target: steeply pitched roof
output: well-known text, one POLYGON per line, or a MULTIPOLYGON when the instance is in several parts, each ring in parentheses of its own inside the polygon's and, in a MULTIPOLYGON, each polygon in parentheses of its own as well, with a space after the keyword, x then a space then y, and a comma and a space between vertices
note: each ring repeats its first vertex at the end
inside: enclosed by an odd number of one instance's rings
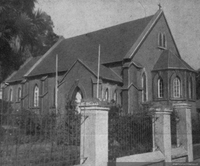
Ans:
POLYGON ((24 78, 24 76, 28 75, 35 67, 38 63, 42 61, 49 53, 50 52, 65 38, 61 37, 60 37, 58 41, 42 56, 32 57, 26 60, 26 61, 19 69, 19 70, 10 75, 4 82, 8 82, 9 83, 18 81, 22 81, 24 78))
MULTIPOLYGON (((58 53, 58 71, 67 71, 74 62, 78 59, 82 61, 87 64, 91 64, 89 68, 96 69, 97 67, 98 51, 99 43, 101 46, 101 63, 113 62, 118 61, 122 61, 124 57, 129 50, 136 41, 147 25, 154 16, 151 16, 129 22, 107 28, 86 34, 66 39, 60 42, 57 47, 50 52, 31 72, 27 75, 28 77, 38 75, 53 73, 55 72, 55 57, 58 53)), ((111 69, 107 69, 101 72, 101 77, 107 77, 109 71, 110 75, 111 69)), ((101 67, 104 68, 106 67, 101 67)))
POLYGON ((195 70, 191 67, 184 61, 176 55, 172 53, 172 52, 168 50, 164 50, 161 54, 158 60, 154 66, 153 70, 157 70, 172 69, 184 69, 192 71, 193 71, 195 70))
MULTIPOLYGON (((105 80, 106 79, 107 79, 119 82, 123 83, 122 82, 122 78, 119 76, 113 71, 109 68, 108 68, 103 65, 101 65, 100 70, 100 76, 102 72, 105 80)), ((79 58, 71 67, 72 68, 69 68, 68 72, 66 72, 64 76, 60 81, 61 81, 60 83, 62 84, 62 80, 63 82, 66 75, 67 75, 77 62, 81 63, 84 66, 94 75, 97 77, 97 69, 96 65, 94 68, 94 66, 92 63, 86 62, 86 63, 81 61, 79 58)))
POLYGON ((12 82, 20 81, 24 79, 23 77, 26 72, 42 57, 40 56, 36 57, 32 57, 27 60, 20 68, 17 72, 15 72, 9 77, 4 81, 9 83, 12 82))

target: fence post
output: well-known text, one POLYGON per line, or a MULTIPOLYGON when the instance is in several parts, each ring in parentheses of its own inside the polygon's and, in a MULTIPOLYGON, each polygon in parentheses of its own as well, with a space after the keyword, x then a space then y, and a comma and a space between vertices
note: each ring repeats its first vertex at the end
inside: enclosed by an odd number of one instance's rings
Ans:
POLYGON ((165 162, 171 162, 171 131, 170 120, 170 116, 171 112, 173 111, 167 108, 151 108, 152 113, 153 111, 154 117, 154 136, 155 146, 162 152, 165 157, 165 162))
POLYGON ((188 157, 188 162, 193 161, 193 153, 192 136, 192 130, 191 113, 191 105, 187 103, 178 103, 173 105, 174 107, 175 112, 178 114, 179 122, 177 124, 177 137, 179 141, 179 144, 184 146, 187 151, 188 157))
POLYGON ((101 102, 97 101, 93 100, 95 101, 86 101, 81 103, 80 106, 82 116, 81 135, 81 164, 85 163, 86 166, 107 166, 108 160, 108 112, 109 108, 107 106, 103 106, 101 102))

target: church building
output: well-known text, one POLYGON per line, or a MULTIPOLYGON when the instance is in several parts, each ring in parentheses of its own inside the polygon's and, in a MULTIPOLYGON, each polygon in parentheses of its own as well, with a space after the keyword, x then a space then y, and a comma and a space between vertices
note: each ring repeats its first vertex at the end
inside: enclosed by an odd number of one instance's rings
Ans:
POLYGON ((195 89, 195 70, 182 59, 162 9, 159 9, 154 15, 106 28, 78 36, 64 39, 62 36, 44 55, 30 58, 15 72, 5 80, 5 85, 3 91, 3 99, 11 102, 14 109, 19 109, 23 108, 31 110, 37 113, 43 113, 54 110, 57 103, 59 111, 65 111, 66 103, 70 100, 75 100, 79 102, 84 98, 99 98, 109 102, 113 101, 122 106, 124 112, 132 112, 140 110, 141 106, 147 103, 154 102, 171 106, 175 103, 180 102, 186 102, 192 104, 192 112, 196 113, 195 102, 196 98, 195 89), (100 71, 98 75, 98 57, 100 57, 100 71))

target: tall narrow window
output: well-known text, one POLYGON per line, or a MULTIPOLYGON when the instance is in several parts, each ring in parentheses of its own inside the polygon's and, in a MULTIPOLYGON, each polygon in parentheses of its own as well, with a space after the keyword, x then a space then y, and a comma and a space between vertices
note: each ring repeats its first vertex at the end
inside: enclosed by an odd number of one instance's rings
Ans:
POLYGON ((158 98, 163 98, 164 94, 164 85, 163 80, 164 79, 160 78, 158 80, 158 98))
POLYGON ((117 103, 117 94, 116 90, 115 90, 113 98, 116 103, 117 103))
POLYGON ((82 97, 81 91, 77 91, 75 98, 75 102, 79 104, 81 103, 82 97))
POLYGON ((192 91, 193 90, 192 83, 192 78, 191 76, 188 82, 188 95, 189 99, 192 99, 193 94, 192 91))
POLYGON ((21 100, 21 88, 20 87, 18 88, 17 101, 19 101, 21 100))
POLYGON ((36 85, 35 84, 34 91, 34 107, 38 107, 39 105, 39 87, 36 85))
POLYGON ((11 88, 9 91, 9 101, 13 101, 13 90, 11 88))
POLYGON ((143 102, 147 101, 147 86, 146 83, 147 85, 146 80, 146 75, 144 72, 142 75, 142 100, 143 102))
POLYGON ((179 77, 175 77, 173 81, 173 97, 176 98, 180 98, 181 94, 181 85, 180 78, 179 77))
POLYGON ((72 97, 72 99, 74 103, 75 110, 79 113, 81 112, 79 111, 81 111, 79 106, 80 106, 81 101, 83 98, 82 92, 81 91, 79 87, 77 87, 74 91, 72 97))
POLYGON ((108 102, 109 96, 108 87, 105 92, 105 100, 107 100, 108 102))
POLYGON ((166 46, 166 38, 165 34, 163 34, 162 45, 165 49, 166 46))
POLYGON ((158 46, 164 48, 166 48, 166 37, 164 33, 159 33, 158 38, 158 46))
POLYGON ((158 46, 162 46, 162 33, 159 33, 158 40, 158 46))

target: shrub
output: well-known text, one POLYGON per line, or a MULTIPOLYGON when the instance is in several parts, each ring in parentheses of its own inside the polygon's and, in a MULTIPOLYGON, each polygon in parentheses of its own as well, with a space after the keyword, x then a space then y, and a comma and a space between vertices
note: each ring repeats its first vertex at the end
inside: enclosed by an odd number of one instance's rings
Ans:
POLYGON ((76 104, 72 103, 74 102, 69 101, 66 106, 66 111, 64 114, 60 114, 57 121, 58 123, 57 128, 56 126, 57 136, 57 144, 72 145, 79 145, 80 143, 80 132, 81 118, 81 114, 79 113, 78 112, 76 108, 76 104))
POLYGON ((3 125, 1 124, 6 124, 7 122, 7 118, 9 114, 13 111, 11 104, 11 102, 7 102, 7 101, 0 100, 0 124, 3 125))

